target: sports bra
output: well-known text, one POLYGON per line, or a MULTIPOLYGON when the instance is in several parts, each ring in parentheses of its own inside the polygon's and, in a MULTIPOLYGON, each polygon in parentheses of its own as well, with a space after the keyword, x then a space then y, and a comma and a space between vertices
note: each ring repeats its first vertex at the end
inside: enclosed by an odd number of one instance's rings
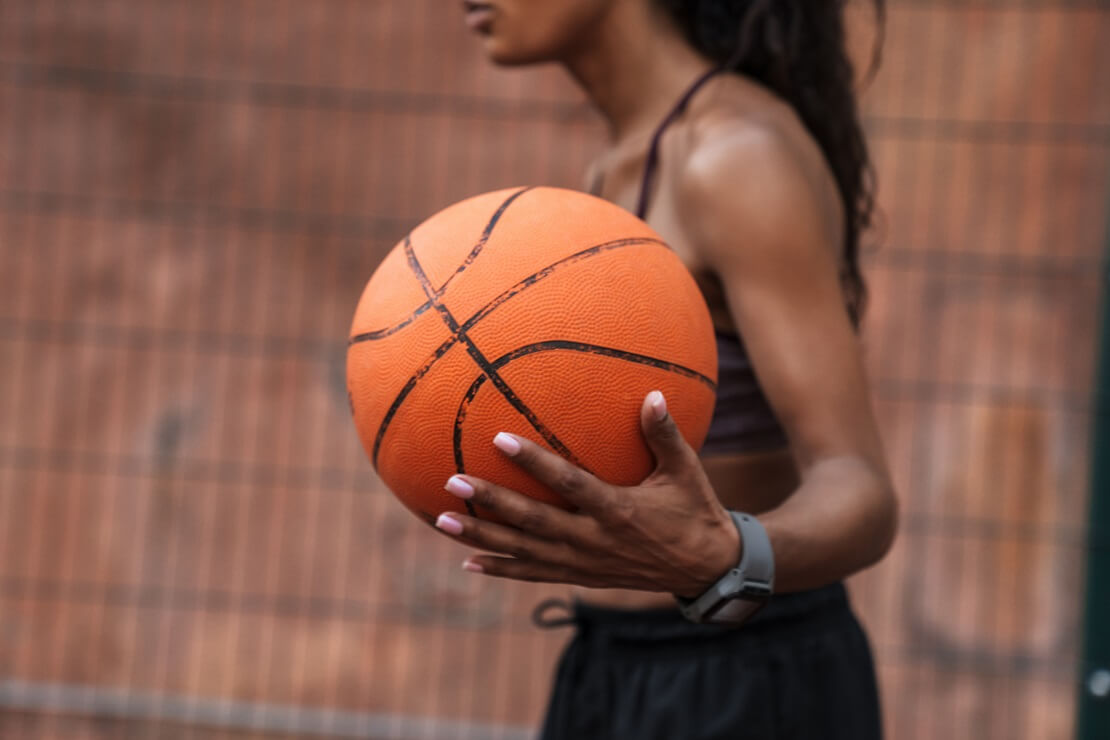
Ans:
MULTIPOLYGON (((714 411, 702 453, 707 455, 775 449, 787 446, 787 438, 759 384, 741 338, 737 334, 715 330, 718 359, 718 381, 714 411)), ((681 116, 694 94, 712 77, 725 70, 718 66, 700 76, 685 92, 654 132, 647 154, 635 213, 640 219, 645 219, 659 159, 659 145, 665 129, 681 116)), ((595 193, 600 190, 600 178, 594 184, 595 193)))

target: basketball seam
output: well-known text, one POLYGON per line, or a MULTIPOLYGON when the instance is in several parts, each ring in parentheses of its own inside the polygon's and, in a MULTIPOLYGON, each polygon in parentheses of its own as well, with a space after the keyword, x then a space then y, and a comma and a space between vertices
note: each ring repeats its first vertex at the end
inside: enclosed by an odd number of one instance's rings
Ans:
POLYGON ((442 296, 453 279, 462 272, 476 259, 487 243, 495 227, 503 214, 514 201, 526 192, 533 189, 531 185, 520 189, 507 198, 499 207, 491 217, 478 241, 464 260, 446 280, 435 293, 437 299, 442 296))
MULTIPOLYGON (((483 318, 512 298, 550 276, 559 268, 567 266, 614 249, 647 244, 666 245, 660 240, 648 237, 632 237, 613 240, 595 245, 563 258, 526 277, 482 307, 463 323, 462 328, 468 330, 474 327, 483 318)), ((390 422, 408 395, 415 387, 417 381, 429 372, 436 362, 459 341, 458 336, 451 336, 438 347, 433 352, 409 379, 395 398, 379 425, 371 455, 372 462, 376 469, 381 445, 390 422)))
MULTIPOLYGON (((522 346, 503 355, 491 363, 495 369, 500 369, 515 360, 536 353, 551 351, 566 351, 604 356, 624 361, 646 365, 670 372, 698 381, 712 390, 716 390, 716 383, 710 378, 690 368, 649 356, 599 345, 567 340, 550 340, 522 346)), ((465 472, 462 448, 462 429, 469 406, 486 380, 486 376, 483 372, 474 380, 461 401, 456 414, 453 432, 453 453, 457 471, 465 472)))
POLYGON ((410 238, 406 237, 404 247, 408 263, 449 330, 464 344, 469 355, 504 397, 529 423, 544 439, 551 447, 573 463, 582 467, 573 452, 552 432, 543 423, 535 413, 527 406, 504 380, 472 340, 460 326, 448 308, 440 303, 412 247, 410 238))
MULTIPOLYGON (((459 274, 464 272, 485 247, 494 228, 509 205, 519 197, 534 187, 528 186, 517 190, 504 201, 494 213, 486 225, 478 241, 464 260, 446 280, 435 293, 436 297, 441 297, 453 279, 459 274)), ((387 337, 409 325, 432 306, 433 302, 430 298, 399 323, 387 328, 360 333, 350 338, 348 344, 381 339, 387 337)))
POLYGON ((716 383, 709 377, 683 365, 647 355, 595 344, 571 340, 547 340, 523 346, 509 352, 495 360, 493 364, 498 369, 511 361, 528 355, 546 351, 567 351, 605 356, 629 362, 651 366, 696 380, 712 390, 716 390, 716 383))
MULTIPOLYGON (((556 269, 616 248, 646 244, 656 244, 666 247, 665 243, 658 239, 647 237, 629 237, 612 240, 588 247, 553 263, 525 278, 481 308, 478 312, 464 322, 464 328, 472 328, 475 323, 507 300, 531 285, 547 277, 556 269)), ((408 325, 434 305, 429 299, 401 323, 391 327, 358 334, 349 338, 348 345, 383 339, 408 325)), ((442 288, 437 294, 437 298, 442 296, 442 288)), ((452 276, 456 275, 462 270, 458 270, 452 276)))
POLYGON ((379 426, 372 452, 372 463, 377 469, 377 462, 382 441, 390 423, 404 401, 420 379, 429 372, 436 362, 458 342, 458 337, 452 336, 443 342, 424 363, 406 382, 387 410, 379 426))

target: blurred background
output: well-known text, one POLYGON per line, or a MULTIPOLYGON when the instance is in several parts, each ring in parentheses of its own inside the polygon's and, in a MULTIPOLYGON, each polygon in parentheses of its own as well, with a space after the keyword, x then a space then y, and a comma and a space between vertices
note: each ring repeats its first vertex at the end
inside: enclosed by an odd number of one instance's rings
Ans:
MULTIPOLYGON (((462 550, 409 515, 376 480, 349 421, 344 386, 345 340, 358 294, 379 260, 415 222, 467 195, 523 183, 581 187, 584 167, 603 145, 602 124, 557 68, 499 71, 486 63, 455 2, 418 0, 0 0, 0 738, 232 737, 528 738, 541 715, 558 651, 569 634, 532 628, 527 613, 550 590, 461 576, 462 550)), ((1091 434, 1110 406, 1095 401, 1110 196, 1110 6, 1097 0, 889 0, 884 63, 861 98, 880 183, 881 222, 865 260, 873 296, 863 334, 877 407, 902 500, 901 534, 890 556, 849 584, 876 651, 889 738, 1074 738, 1082 704, 1087 737, 1108 721, 1096 670, 1110 662, 1109 475, 1110 437, 1091 434), (1082 640, 1085 609, 1094 640, 1082 640)), ((850 10, 861 67, 874 39, 874 21, 858 1, 850 10)))

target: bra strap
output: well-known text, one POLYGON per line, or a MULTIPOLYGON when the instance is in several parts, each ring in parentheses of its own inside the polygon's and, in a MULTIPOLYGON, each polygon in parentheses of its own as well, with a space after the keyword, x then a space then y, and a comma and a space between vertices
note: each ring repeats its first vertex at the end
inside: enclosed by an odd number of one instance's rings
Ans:
POLYGON ((659 144, 666 128, 682 114, 695 93, 710 79, 726 69, 723 67, 714 67, 695 80, 657 127, 652 137, 646 158, 639 197, 635 213, 641 220, 645 219, 651 189, 658 165, 659 153, 659 144))

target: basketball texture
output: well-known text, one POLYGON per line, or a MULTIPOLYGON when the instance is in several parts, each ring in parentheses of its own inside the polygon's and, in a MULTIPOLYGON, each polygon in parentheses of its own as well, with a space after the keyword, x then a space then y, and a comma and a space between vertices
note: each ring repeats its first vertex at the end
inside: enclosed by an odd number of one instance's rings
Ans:
POLYGON ((655 466, 639 427, 641 402, 651 389, 664 392, 670 412, 687 441, 697 449, 705 439, 715 399, 716 349, 709 313, 696 283, 679 259, 644 222, 613 204, 583 193, 555 188, 519 188, 483 194, 450 206, 418 226, 393 249, 372 276, 357 306, 348 346, 347 373, 351 409, 363 446, 381 478, 408 508, 430 522, 444 510, 491 516, 446 492, 442 486, 455 472, 475 475, 551 503, 565 505, 557 495, 513 465, 491 443, 497 432, 506 431, 532 439, 613 484, 636 485, 655 466))

